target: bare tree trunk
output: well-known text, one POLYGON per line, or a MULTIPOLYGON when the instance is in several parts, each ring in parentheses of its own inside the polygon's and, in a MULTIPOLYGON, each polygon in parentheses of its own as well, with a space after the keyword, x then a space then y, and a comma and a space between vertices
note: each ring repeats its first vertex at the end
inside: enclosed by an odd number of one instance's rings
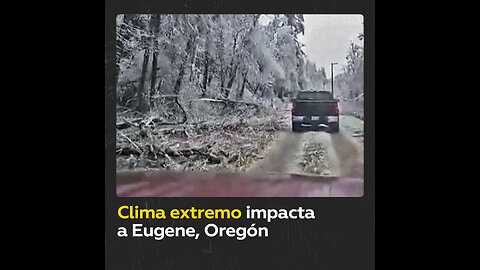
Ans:
MULTIPOLYGON (((187 56, 183 61, 181 65, 179 70, 179 74, 176 81, 174 88, 174 94, 176 95, 179 93, 182 81, 185 74, 185 67, 189 58, 187 56)), ((193 42, 193 38, 191 35, 187 43, 185 51, 187 52, 191 52, 193 42)))
POLYGON ((207 84, 209 87, 213 78, 214 72, 210 72, 209 75, 208 80, 208 84, 207 84))
POLYGON ((225 95, 224 85, 225 81, 225 71, 223 69, 223 65, 221 65, 220 68, 220 92, 222 97, 226 96, 225 95))
POLYGON ((195 61, 197 57, 196 56, 197 52, 197 48, 195 47, 193 50, 192 59, 191 63, 190 72, 189 81, 192 81, 194 73, 195 67, 195 61))
POLYGON ((280 88, 277 93, 277 97, 281 100, 283 101, 284 99, 283 100, 284 94, 284 88, 283 86, 281 87, 280 88))
POLYGON ((154 97, 156 93, 156 87, 155 89, 156 84, 157 72, 157 51, 153 52, 152 67, 151 79, 150 90, 150 106, 153 107, 154 105, 154 97))
POLYGON ((243 99, 245 85, 247 80, 247 75, 248 71, 245 71, 243 75, 243 81, 241 86, 237 95, 237 100, 243 99))
POLYGON ((175 83, 174 89, 174 93, 175 95, 179 93, 180 89, 184 74, 185 74, 184 65, 182 64, 180 68, 179 74, 175 83))
POLYGON ((186 112, 180 103, 179 104, 178 97, 175 97, 175 103, 178 105, 182 112, 183 116, 183 117, 182 121, 177 124, 182 124, 186 122, 187 122, 187 116, 186 112))
POLYGON ((137 90, 138 101, 138 105, 137 110, 143 113, 147 112, 149 108, 148 107, 147 101, 145 97, 145 87, 146 73, 148 65, 149 55, 150 53, 148 48, 144 52, 144 56, 143 60, 142 71, 140 81, 140 83, 137 90))
MULTIPOLYGON (((228 93, 229 92, 233 84, 234 80, 235 79, 238 67, 238 65, 237 63, 233 69, 232 73, 231 73, 229 81, 228 80, 226 88, 228 89, 228 93)), ((228 96, 227 96, 224 98, 228 98, 228 96)))
POLYGON ((204 64, 204 70, 203 83, 202 87, 203 85, 202 97, 204 97, 206 96, 206 92, 208 80, 208 75, 209 75, 208 71, 209 67, 209 57, 207 52, 206 54, 204 64))

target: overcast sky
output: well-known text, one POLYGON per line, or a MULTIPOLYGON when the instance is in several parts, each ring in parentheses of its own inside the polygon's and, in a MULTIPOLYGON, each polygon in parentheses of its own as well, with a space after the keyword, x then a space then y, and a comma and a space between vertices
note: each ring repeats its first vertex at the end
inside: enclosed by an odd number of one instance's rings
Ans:
POLYGON ((299 41, 305 44, 304 51, 307 55, 308 59, 313 62, 319 67, 324 67, 328 78, 330 78, 330 63, 335 62, 339 63, 333 67, 335 75, 341 72, 342 68, 346 63, 346 57, 349 45, 351 40, 358 44, 364 45, 357 37, 359 33, 363 33, 363 15, 320 15, 304 14, 305 35, 299 35, 299 41))

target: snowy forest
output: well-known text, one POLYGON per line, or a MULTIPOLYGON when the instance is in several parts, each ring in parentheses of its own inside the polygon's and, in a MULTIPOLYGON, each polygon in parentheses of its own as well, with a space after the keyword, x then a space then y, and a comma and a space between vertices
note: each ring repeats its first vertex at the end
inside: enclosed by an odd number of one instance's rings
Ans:
POLYGON ((364 37, 363 33, 359 33, 356 41, 351 40, 349 45, 346 58, 347 64, 343 68, 343 72, 335 77, 334 83, 336 88, 342 97, 349 99, 355 99, 363 96, 364 88, 364 46, 359 42, 363 42, 364 37))
MULTIPOLYGON (((280 136, 277 131, 286 130, 288 102, 299 90, 314 88, 319 89, 329 82, 324 68, 316 65, 308 60, 298 36, 304 33, 305 27, 303 14, 277 14, 273 15, 247 14, 226 15, 217 14, 123 14, 117 16, 116 28, 117 128, 117 169, 149 168, 183 170, 223 170, 244 171, 252 167, 255 162, 263 159, 265 150, 280 136)), ((352 42, 350 49, 346 43, 345 52, 348 63, 343 74, 337 76, 335 85, 345 97, 357 97, 363 93, 363 47, 352 42)))
POLYGON ((325 80, 325 73, 315 69, 313 64, 308 64, 296 35, 304 32, 303 15, 276 15, 266 26, 259 23, 260 15, 255 14, 237 15, 201 15, 118 15, 117 20, 117 69, 118 87, 117 96, 119 105, 129 107, 135 104, 139 112, 145 113, 161 105, 167 95, 188 96, 188 98, 214 98, 238 100, 244 100, 247 91, 252 99, 271 99, 275 96, 281 99, 305 87, 308 82, 325 80))

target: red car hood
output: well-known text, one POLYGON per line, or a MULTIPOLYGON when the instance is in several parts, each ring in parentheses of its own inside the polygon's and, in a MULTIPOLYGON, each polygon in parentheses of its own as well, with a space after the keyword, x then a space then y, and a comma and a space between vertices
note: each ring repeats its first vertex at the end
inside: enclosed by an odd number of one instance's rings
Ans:
POLYGON ((141 172, 117 172, 116 189, 118 197, 359 197, 363 196, 363 179, 344 177, 332 177, 289 174, 278 174, 258 175, 242 173, 184 172, 177 172, 143 171, 141 172))

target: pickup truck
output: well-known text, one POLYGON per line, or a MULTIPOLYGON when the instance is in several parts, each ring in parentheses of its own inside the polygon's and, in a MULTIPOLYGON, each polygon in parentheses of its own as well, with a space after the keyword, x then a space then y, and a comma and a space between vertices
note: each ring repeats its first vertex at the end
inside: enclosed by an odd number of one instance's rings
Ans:
POLYGON ((298 92, 297 97, 292 100, 292 132, 313 131, 326 131, 330 133, 339 133, 339 115, 338 100, 333 98, 332 92, 322 91, 308 90, 310 91, 302 91, 298 92))

